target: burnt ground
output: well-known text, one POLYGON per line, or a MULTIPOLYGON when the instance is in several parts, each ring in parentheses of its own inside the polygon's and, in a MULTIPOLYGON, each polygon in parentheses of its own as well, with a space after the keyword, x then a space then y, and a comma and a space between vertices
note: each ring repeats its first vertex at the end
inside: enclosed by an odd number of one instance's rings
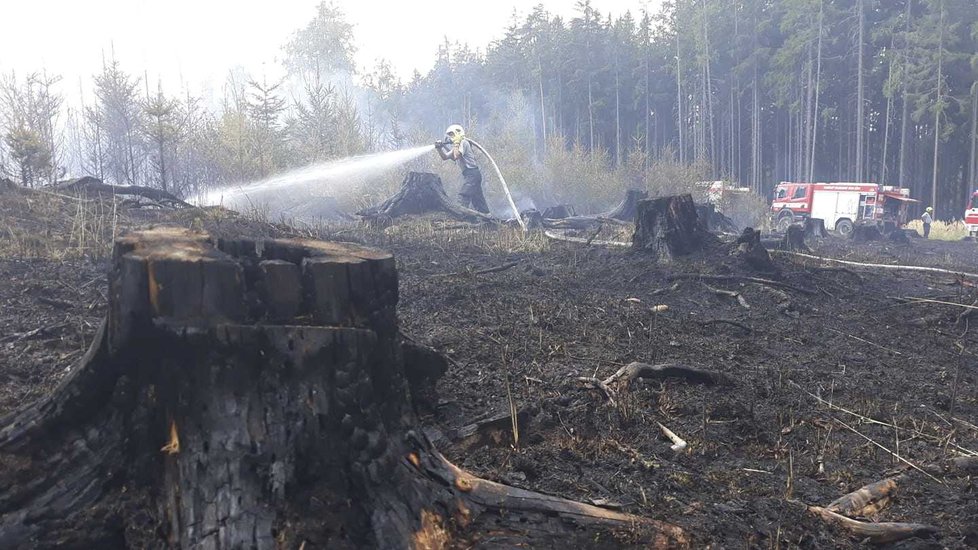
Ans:
MULTIPOLYGON (((316 234, 383 246, 397 253, 401 279, 400 319, 405 335, 446 353, 453 364, 437 386, 439 403, 424 415, 425 426, 449 459, 482 477, 677 523, 689 530, 701 547, 855 547, 861 542, 805 513, 802 503, 824 505, 847 492, 907 467, 879 445, 920 466, 978 450, 978 326, 955 306, 903 302, 893 298, 922 297, 965 304, 978 301, 975 288, 953 276, 906 272, 848 271, 781 256, 775 258, 790 289, 733 281, 672 280, 676 274, 752 275, 723 246, 669 266, 656 265, 640 253, 527 238, 508 232, 441 230, 428 221, 384 231, 358 227, 318 228, 316 234), (630 361, 672 362, 728 374, 732 385, 702 386, 675 379, 636 382, 616 395, 616 405, 576 380, 580 376, 606 377, 630 361), (485 437, 452 438, 456 428, 509 411, 510 402, 522 412, 516 445, 509 425, 485 437), (689 442, 686 452, 675 454, 656 423, 662 423, 689 442), (740 291, 743 304, 712 289, 740 291), (479 270, 510 265, 508 269, 480 275, 479 270), (720 319, 743 325, 709 323, 720 319)), ((58 207, 68 221, 25 214, 21 197, 7 195, 0 210, 0 415, 50 390, 86 347, 105 311, 106 221, 80 246, 68 235, 80 224, 78 210, 67 199, 58 207)), ((965 548, 978 546, 978 485, 974 477, 948 473, 933 479, 912 470, 892 504, 871 520, 919 522, 938 526, 941 538, 895 543, 897 548, 965 548)), ((859 261, 901 262, 978 272, 978 244, 913 241, 910 246, 825 240, 815 251, 859 261)), ((162 223, 205 228, 225 235, 286 236, 296 231, 220 211, 148 212, 113 214, 117 233, 131 227, 162 223)))

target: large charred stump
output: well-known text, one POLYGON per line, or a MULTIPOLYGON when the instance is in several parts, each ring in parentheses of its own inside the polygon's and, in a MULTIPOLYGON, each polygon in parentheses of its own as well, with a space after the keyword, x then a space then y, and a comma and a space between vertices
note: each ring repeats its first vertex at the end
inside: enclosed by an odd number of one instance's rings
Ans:
POLYGON ((806 234, 805 227, 800 224, 790 224, 787 228, 784 236, 779 244, 780 250, 807 252, 811 252, 805 241, 806 234))
POLYGON ((634 249, 652 253, 660 261, 670 261, 677 257, 692 254, 702 248, 709 234, 699 221, 695 205, 691 196, 687 194, 639 201, 637 206, 636 225, 632 240, 634 249))
POLYGON ((804 225, 804 238, 809 240, 826 238, 828 236, 828 232, 826 231, 823 219, 815 218, 806 218, 804 225))
POLYGON ((752 228, 745 228, 741 235, 735 243, 736 247, 734 252, 746 265, 750 269, 771 275, 780 276, 780 270, 773 262, 768 251, 761 241, 761 232, 752 228))
POLYGON ((205 234, 165 229, 131 235, 117 243, 110 278, 110 312, 89 352, 51 396, 2 420, 0 429, 0 548, 72 547, 81 548, 156 547, 215 548, 440 548, 456 544, 479 544, 485 547, 606 545, 619 530, 643 543, 662 547, 689 544, 682 531, 674 526, 484 481, 455 468, 438 453, 421 430, 409 400, 408 382, 442 370, 423 349, 403 350, 395 312, 399 289, 393 256, 384 252, 349 244, 306 241, 215 241, 205 234))
POLYGON ((879 228, 876 224, 856 224, 853 228, 850 238, 853 242, 862 243, 882 240, 883 236, 879 228))
POLYGON ((477 223, 495 221, 489 216, 464 207, 450 200, 444 189, 441 179, 436 174, 424 172, 410 172, 404 179, 398 192, 380 204, 357 212, 357 215, 369 221, 387 223, 398 217, 409 215, 419 215, 436 212, 446 214, 452 218, 461 221, 477 223))

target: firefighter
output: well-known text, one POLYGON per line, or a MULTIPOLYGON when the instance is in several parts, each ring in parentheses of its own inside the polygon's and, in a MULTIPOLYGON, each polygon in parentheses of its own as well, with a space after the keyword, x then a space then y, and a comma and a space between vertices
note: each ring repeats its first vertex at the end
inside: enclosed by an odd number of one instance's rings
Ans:
POLYGON ((459 192, 459 199, 462 205, 486 214, 490 213, 484 194, 482 186, 483 178, 478 165, 475 161, 474 148, 471 141, 466 138, 462 126, 455 123, 446 129, 446 141, 435 141, 435 147, 442 160, 455 160, 461 169, 463 178, 463 184, 459 192))
POLYGON ((933 222, 933 208, 929 206, 925 210, 924 214, 921 216, 921 220, 923 223, 923 234, 924 238, 929 238, 930 229, 933 222))

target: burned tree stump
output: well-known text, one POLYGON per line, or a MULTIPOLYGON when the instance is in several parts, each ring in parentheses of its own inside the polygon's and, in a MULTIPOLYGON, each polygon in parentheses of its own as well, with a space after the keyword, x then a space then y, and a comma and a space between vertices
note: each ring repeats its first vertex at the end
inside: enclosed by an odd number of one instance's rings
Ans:
POLYGON ((739 256, 750 269, 764 273, 779 276, 781 272, 772 260, 768 251, 761 242, 761 233, 751 228, 745 228, 741 235, 735 243, 737 247, 734 253, 739 256))
POLYGON ((853 228, 850 238, 853 242, 862 243, 882 240, 883 236, 878 226, 874 224, 856 224, 853 228))
POLYGON ((691 195, 687 194, 639 201, 637 206, 636 227, 632 240, 634 249, 652 253, 658 260, 667 262, 679 257, 691 254, 701 249, 709 235, 700 222, 691 195))
POLYGON ((805 244, 805 227, 799 224, 790 224, 787 228, 784 236, 779 244, 781 250, 806 252, 810 252, 810 248, 805 244))
POLYGON ((647 199, 648 195, 647 191, 639 190, 629 189, 620 203, 610 211, 600 215, 600 217, 615 219, 622 221, 631 222, 635 221, 637 212, 637 208, 639 201, 647 199))
POLYGON ((409 381, 441 370, 422 349, 404 350, 397 326, 398 277, 391 254, 351 244, 308 241, 215 240, 207 235, 172 228, 133 234, 117 242, 110 277, 109 313, 88 353, 50 396, 0 421, 0 548, 26 547, 341 548, 429 548, 476 544, 486 547, 607 545, 619 529, 653 547, 689 545, 679 527, 480 480, 446 462, 425 436, 409 403, 409 381))
POLYGON ((820 239, 828 237, 828 232, 826 231, 823 219, 815 218, 806 218, 804 225, 804 239, 820 239))
POLYGON ((421 172, 410 172, 404 179, 398 192, 380 204, 357 212, 358 216, 372 222, 389 223, 396 218, 408 215, 420 215, 433 212, 444 213, 456 220, 474 223, 484 222, 495 223, 492 217, 464 207, 451 201, 445 191, 440 177, 433 173, 421 172))

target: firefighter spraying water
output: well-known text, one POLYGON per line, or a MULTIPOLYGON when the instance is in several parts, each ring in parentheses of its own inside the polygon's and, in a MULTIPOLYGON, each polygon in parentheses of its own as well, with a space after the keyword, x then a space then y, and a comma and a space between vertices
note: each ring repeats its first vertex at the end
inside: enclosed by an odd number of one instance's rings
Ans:
POLYGON ((482 152, 492 165, 499 179, 516 220, 525 232, 526 227, 514 202, 504 178, 498 166, 488 152, 479 144, 465 135, 463 127, 457 124, 453 124, 447 128, 445 139, 436 141, 434 146, 442 160, 452 160, 456 161, 461 170, 464 181, 459 193, 459 200, 463 206, 485 213, 489 213, 482 186, 483 178, 478 165, 475 160, 473 148, 482 152))

